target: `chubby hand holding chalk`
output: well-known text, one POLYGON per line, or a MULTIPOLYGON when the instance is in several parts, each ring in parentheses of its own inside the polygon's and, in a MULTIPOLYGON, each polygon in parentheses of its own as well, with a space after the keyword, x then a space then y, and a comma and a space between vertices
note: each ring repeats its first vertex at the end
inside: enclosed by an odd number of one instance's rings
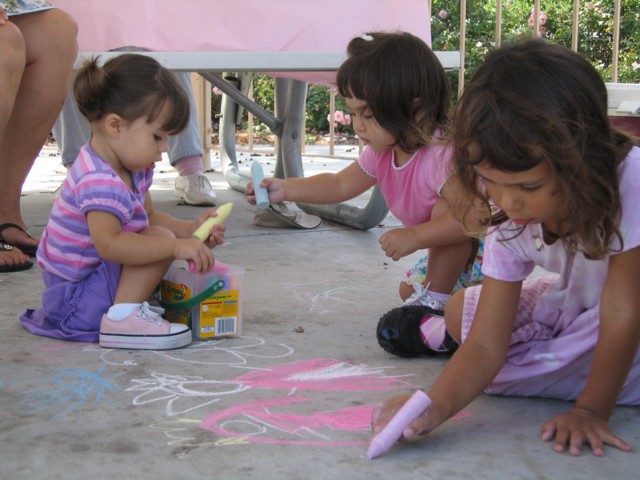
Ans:
MULTIPOLYGON (((233 203, 227 202, 216 209, 217 216, 207 218, 193 234, 192 236, 204 242, 209 237, 211 228, 215 225, 222 223, 228 218, 233 207, 233 203)), ((191 259, 188 263, 189 271, 195 272, 195 264, 191 259)))
POLYGON ((204 242, 209 237, 211 228, 215 225, 222 223, 228 218, 234 205, 230 202, 224 204, 217 208, 217 216, 207 218, 193 234, 193 237, 198 239, 204 242))
POLYGON ((268 193, 267 189, 260 184, 264 178, 262 167, 259 162, 253 161, 251 168, 251 172, 253 184, 254 193, 256 198, 256 204, 258 208, 265 209, 269 207, 270 201, 269 203, 268 193))
POLYGON ((367 452, 367 456, 372 459, 381 455, 391 448, 396 441, 402 436, 404 430, 430 406, 431 400, 425 392, 418 389, 391 419, 388 423, 371 441, 367 452))

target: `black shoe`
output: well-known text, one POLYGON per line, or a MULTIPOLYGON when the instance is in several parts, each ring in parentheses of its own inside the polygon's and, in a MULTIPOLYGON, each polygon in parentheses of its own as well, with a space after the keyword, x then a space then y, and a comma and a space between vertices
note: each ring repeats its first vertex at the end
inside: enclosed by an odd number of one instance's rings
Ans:
POLYGON ((440 348, 434 349, 427 347, 421 339, 420 330, 421 319, 428 315, 443 317, 445 312, 439 310, 435 310, 426 306, 416 305, 409 305, 393 309, 381 317, 377 327, 377 337, 379 345, 387 352, 400 357, 416 357, 422 355, 435 356, 441 354, 452 354, 458 347, 457 343, 446 332, 444 341, 440 348))

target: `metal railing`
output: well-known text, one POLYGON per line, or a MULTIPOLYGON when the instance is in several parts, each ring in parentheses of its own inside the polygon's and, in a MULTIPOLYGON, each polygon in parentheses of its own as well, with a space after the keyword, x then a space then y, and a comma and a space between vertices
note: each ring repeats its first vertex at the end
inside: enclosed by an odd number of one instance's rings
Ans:
MULTIPOLYGON (((621 12, 622 0, 614 0, 614 15, 612 57, 612 76, 611 83, 617 83, 618 79, 618 75, 621 17, 621 12)), ((464 88, 466 48, 467 0, 461 0, 460 5, 460 36, 459 47, 461 58, 460 74, 458 78, 458 93, 461 94, 464 88)), ((578 51, 580 0, 573 0, 572 13, 572 31, 571 50, 578 51)), ((501 44, 502 40, 503 0, 496 0, 496 15, 495 44, 498 48, 501 44)), ((532 36, 536 36, 540 28, 541 11, 540 0, 534 0, 532 7, 532 15, 533 21, 532 36)), ((429 0, 430 10, 433 2, 429 0)))

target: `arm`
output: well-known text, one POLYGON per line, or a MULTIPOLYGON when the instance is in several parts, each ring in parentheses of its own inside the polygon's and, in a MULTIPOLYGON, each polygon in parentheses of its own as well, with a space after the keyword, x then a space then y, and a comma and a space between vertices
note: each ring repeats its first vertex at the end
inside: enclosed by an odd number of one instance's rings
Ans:
POLYGON ((438 202, 433 209, 430 220, 414 227, 392 229, 380 237, 380 243, 386 255, 396 261, 421 249, 449 246, 469 241, 469 237, 466 233, 462 224, 454 218, 452 206, 459 200, 459 185, 454 177, 450 177, 442 188, 440 194, 442 198, 438 202))
POLYGON ((414 227, 398 228, 390 230, 381 236, 379 241, 386 255, 396 261, 403 257, 411 254, 418 250, 443 246, 447 246, 469 241, 469 237, 465 233, 462 225, 453 217, 451 209, 444 200, 440 200, 435 206, 430 220, 414 227))
POLYGON ((87 215, 87 220, 92 239, 101 258, 108 261, 125 265, 141 265, 148 264, 172 257, 178 240, 167 236, 144 236, 136 233, 123 231, 121 223, 115 215, 99 210, 92 210, 87 215))
MULTIPOLYGON (((210 248, 222 242, 224 226, 215 226, 212 234, 206 243, 191 237, 180 239, 168 233, 157 235, 143 235, 136 233, 123 231, 120 221, 115 215, 99 210, 92 210, 87 215, 87 220, 92 239, 101 258, 108 261, 125 265, 144 265, 168 259, 179 259, 192 260, 195 264, 195 270, 199 272, 208 270, 214 261, 210 248)), ((152 227, 166 227, 162 225, 162 221, 173 223, 170 216, 161 215, 156 218, 157 212, 153 213, 153 208, 145 205, 156 219, 161 221, 152 227)), ((186 222, 175 219, 177 226, 187 223, 195 224, 197 222, 186 222)), ((199 219, 206 218, 210 212, 205 212, 199 219)))
POLYGON ((149 190, 145 194, 144 206, 146 211, 150 226, 161 226, 166 228, 173 232, 178 238, 190 238, 197 227, 194 221, 178 219, 166 213, 155 210, 149 190))
MULTIPOLYGON (((286 201, 322 204, 339 203, 353 198, 359 195, 376 184, 376 180, 365 173, 357 162, 353 163, 337 173, 324 173, 302 178, 290 178, 284 179, 270 178, 262 180, 262 185, 268 189, 270 203, 275 203, 286 201)), ((255 204, 255 199, 252 182, 248 184, 246 195, 249 203, 255 204)))
MULTIPOLYGON (((409 438, 421 433, 429 432, 457 413, 481 393, 492 381, 504 364, 507 354, 520 296, 522 282, 505 282, 486 277, 483 286, 473 323, 468 337, 452 357, 442 373, 428 392, 432 402, 427 412, 411 424, 405 435, 409 438)), ((406 396, 396 396, 385 402, 382 409, 374 418, 374 433, 380 431, 406 399, 406 396)), ((445 316, 449 315, 449 310, 445 310, 445 316)))
POLYGON ((599 333, 591 368, 585 387, 578 398, 572 410, 545 423, 542 428, 542 440, 549 440, 555 436, 555 451, 563 452, 568 443, 571 455, 580 455, 582 443, 589 442, 595 455, 600 456, 604 454, 602 447, 604 443, 613 445, 622 450, 630 451, 631 447, 621 439, 610 432, 608 422, 637 352, 640 341, 640 298, 637 293, 637 286, 640 279, 640 246, 631 250, 610 257, 607 276, 601 297, 599 333))
MULTIPOLYGON (((150 193, 147 191, 145 195, 145 208, 149 221, 150 226, 160 226, 166 228, 174 233, 177 238, 184 239, 190 239, 195 231, 207 218, 217 216, 216 210, 209 209, 194 221, 190 220, 182 220, 166 213, 155 210, 150 193)), ((224 239, 225 225, 215 225, 212 229, 211 234, 204 243, 211 249, 218 245, 223 243, 224 239)))

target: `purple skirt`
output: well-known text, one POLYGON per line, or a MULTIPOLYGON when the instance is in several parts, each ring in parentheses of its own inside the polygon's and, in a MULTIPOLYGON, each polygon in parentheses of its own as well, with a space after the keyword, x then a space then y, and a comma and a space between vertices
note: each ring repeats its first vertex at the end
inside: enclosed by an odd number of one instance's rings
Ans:
POLYGON ((121 265, 103 261, 92 273, 80 281, 74 282, 66 280, 43 270, 42 275, 45 286, 42 296, 42 307, 36 310, 28 309, 20 318, 22 325, 33 334, 59 339, 86 342, 97 342, 102 315, 112 306, 120 279, 121 265))

